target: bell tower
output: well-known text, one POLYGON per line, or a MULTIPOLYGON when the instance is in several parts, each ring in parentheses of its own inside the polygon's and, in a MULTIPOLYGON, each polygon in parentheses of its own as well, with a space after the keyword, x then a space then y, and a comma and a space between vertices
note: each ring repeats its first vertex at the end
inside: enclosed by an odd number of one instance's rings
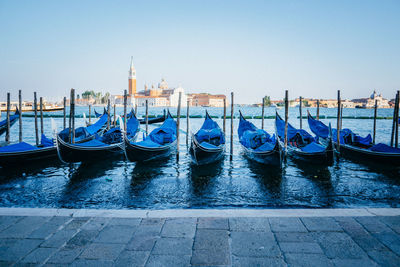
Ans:
POLYGON ((134 96, 136 93, 136 72, 135 68, 133 64, 133 57, 131 57, 131 62, 130 66, 128 79, 129 83, 128 91, 129 95, 134 96))

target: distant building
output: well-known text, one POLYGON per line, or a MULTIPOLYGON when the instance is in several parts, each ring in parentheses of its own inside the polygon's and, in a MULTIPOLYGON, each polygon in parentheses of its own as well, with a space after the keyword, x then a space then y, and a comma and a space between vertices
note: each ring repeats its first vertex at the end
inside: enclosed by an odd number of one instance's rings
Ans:
POLYGON ((206 106, 213 107, 223 107, 224 105, 224 98, 226 102, 226 106, 228 103, 226 100, 226 96, 224 95, 213 95, 205 93, 200 93, 198 94, 190 94, 188 95, 189 105, 192 106, 199 106, 208 107, 206 106))
POLYGON ((365 98, 355 99, 352 100, 357 108, 373 108, 375 105, 375 100, 377 100, 378 108, 390 108, 389 100, 383 98, 381 94, 378 95, 375 90, 374 90, 370 97, 369 98, 365 98))

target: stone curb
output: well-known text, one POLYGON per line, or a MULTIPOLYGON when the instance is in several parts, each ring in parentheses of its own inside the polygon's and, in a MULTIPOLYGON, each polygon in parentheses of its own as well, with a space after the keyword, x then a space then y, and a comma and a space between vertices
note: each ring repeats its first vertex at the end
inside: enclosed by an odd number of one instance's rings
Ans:
POLYGON ((338 217, 377 216, 400 216, 400 208, 380 208, 334 209, 178 209, 156 210, 115 210, 111 209, 107 210, 95 209, 60 209, 38 208, 0 208, 0 216, 58 216, 81 217, 106 217, 129 218, 165 218, 188 217, 276 217, 338 217))

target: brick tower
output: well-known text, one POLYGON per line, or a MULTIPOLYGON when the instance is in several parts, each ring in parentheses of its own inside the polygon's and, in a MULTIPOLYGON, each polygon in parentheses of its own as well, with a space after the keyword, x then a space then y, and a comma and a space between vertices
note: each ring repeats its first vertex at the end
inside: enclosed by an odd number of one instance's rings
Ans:
POLYGON ((129 73, 128 79, 129 83, 129 85, 128 89, 129 95, 134 96, 136 93, 136 72, 135 68, 133 64, 133 57, 131 57, 131 61, 129 73))

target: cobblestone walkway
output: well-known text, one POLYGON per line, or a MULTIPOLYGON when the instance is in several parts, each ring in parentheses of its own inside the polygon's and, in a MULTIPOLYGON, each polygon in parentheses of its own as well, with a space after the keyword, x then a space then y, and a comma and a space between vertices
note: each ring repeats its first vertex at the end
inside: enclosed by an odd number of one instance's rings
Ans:
POLYGON ((101 266, 353 266, 400 266, 400 216, 342 217, 240 217, 218 218, 205 217, 195 218, 121 218, 54 216, 0 216, 0 266, 42 265, 101 266))

